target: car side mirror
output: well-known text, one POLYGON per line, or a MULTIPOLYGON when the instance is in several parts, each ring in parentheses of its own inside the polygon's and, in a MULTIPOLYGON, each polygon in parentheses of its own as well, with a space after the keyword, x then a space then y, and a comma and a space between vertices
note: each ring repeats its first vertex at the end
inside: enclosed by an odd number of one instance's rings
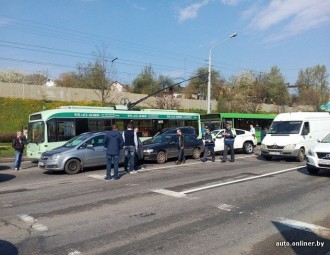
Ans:
POLYGON ((92 144, 88 144, 87 143, 86 148, 93 148, 93 145, 92 144))
POLYGON ((221 135, 217 135, 216 138, 220 138, 218 139, 223 138, 223 134, 219 134, 221 135))

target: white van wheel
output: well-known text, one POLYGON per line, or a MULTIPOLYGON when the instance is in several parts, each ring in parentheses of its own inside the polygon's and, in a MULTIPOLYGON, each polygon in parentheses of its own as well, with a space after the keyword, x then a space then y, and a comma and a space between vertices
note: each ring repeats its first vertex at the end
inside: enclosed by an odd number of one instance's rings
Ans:
POLYGON ((305 158, 305 152, 304 148, 300 148, 297 156, 296 159, 297 162, 303 162, 305 158))

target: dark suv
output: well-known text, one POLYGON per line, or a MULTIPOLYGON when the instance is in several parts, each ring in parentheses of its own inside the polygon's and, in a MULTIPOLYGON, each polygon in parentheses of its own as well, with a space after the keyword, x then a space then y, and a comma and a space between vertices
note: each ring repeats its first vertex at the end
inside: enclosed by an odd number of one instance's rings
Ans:
POLYGON ((201 153, 204 149, 203 140, 197 138, 197 132, 193 127, 189 127, 185 126, 187 127, 166 128, 159 132, 152 138, 144 141, 144 160, 156 161, 161 164, 165 163, 169 158, 174 158, 178 156, 178 137, 176 133, 176 129, 180 129, 184 135, 185 145, 185 156, 191 157, 195 159, 199 159, 201 153))
POLYGON ((197 137, 198 135, 195 128, 194 128, 190 126, 184 126, 182 127, 177 127, 165 128, 156 134, 155 136, 165 134, 176 134, 176 130, 180 129, 181 130, 183 134, 189 135, 193 135, 193 136, 197 137))

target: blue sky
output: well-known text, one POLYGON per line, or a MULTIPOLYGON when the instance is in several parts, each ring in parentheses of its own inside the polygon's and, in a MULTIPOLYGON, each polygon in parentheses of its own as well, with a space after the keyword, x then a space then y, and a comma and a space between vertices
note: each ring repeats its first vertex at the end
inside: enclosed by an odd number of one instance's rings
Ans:
POLYGON ((93 60, 93 53, 99 48, 105 48, 109 59, 119 58, 114 61, 112 67, 115 71, 115 79, 123 83, 131 83, 146 65, 151 65, 157 76, 161 74, 179 80, 190 77, 200 67, 207 67, 209 51, 213 44, 225 41, 212 49, 212 67, 223 75, 227 79, 243 71, 268 72, 272 66, 278 66, 287 81, 292 84, 296 81, 299 70, 319 64, 325 65, 330 73, 330 0, 160 0, 14 0, 0 0, 0 70, 13 69, 26 72, 45 72, 53 79, 57 78, 61 73, 75 71, 78 63, 86 63, 93 60), (238 33, 237 37, 226 40, 232 33, 238 33))

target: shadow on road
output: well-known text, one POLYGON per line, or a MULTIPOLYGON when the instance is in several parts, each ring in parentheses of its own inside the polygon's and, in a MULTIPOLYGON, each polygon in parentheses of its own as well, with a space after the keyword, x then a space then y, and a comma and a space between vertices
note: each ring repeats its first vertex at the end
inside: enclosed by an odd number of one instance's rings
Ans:
POLYGON ((324 169, 320 169, 320 170, 317 174, 313 175, 309 174, 309 172, 308 172, 306 167, 305 167, 301 169, 298 169, 298 173, 299 172, 302 174, 308 175, 312 178, 315 178, 328 177, 329 179, 330 175, 330 170, 324 169))
POLYGON ((290 225, 281 222, 273 221, 273 224, 278 230, 281 234, 284 240, 274 245, 278 247, 282 247, 284 251, 291 248, 295 254, 304 255, 308 255, 313 254, 315 255, 320 254, 324 255, 330 248, 330 240, 324 237, 320 236, 313 232, 313 230, 307 228, 305 229, 300 229, 290 225))
POLYGON ((2 170, 6 170, 11 169, 11 167, 6 165, 0 165, 0 172, 2 170))
MULTIPOLYGON (((0 183, 3 182, 9 181, 15 178, 17 177, 14 175, 8 174, 4 174, 0 173, 0 183)), ((0 254, 2 254, 1 252, 0 254)))
POLYGON ((4 240, 0 240, 0 254, 9 255, 16 255, 18 254, 18 250, 17 250, 16 246, 9 242, 4 240))

